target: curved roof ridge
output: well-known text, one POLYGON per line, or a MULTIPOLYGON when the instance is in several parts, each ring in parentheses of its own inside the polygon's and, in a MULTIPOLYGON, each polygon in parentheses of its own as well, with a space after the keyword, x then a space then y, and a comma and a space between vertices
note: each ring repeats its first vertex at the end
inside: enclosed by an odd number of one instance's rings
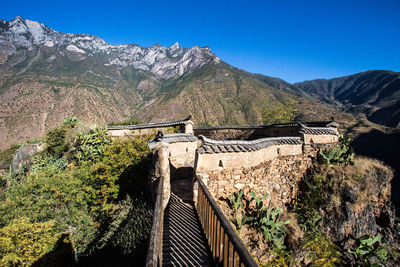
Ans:
POLYGON ((110 130, 129 129, 127 130, 142 129, 148 128, 167 127, 181 125, 185 125, 191 123, 191 115, 190 115, 184 119, 175 121, 165 122, 152 122, 143 124, 129 125, 124 125, 108 126, 107 128, 110 130))
POLYGON ((272 141, 293 140, 300 140, 300 137, 291 136, 281 137, 269 137, 261 138, 253 140, 216 140, 208 138, 202 135, 199 135, 199 137, 202 141, 204 144, 221 145, 253 145, 272 141))
POLYGON ((313 134, 320 135, 325 134, 334 135, 338 135, 338 133, 335 126, 335 129, 333 124, 332 126, 334 127, 310 127, 300 123, 301 126, 300 133, 309 134, 313 134))

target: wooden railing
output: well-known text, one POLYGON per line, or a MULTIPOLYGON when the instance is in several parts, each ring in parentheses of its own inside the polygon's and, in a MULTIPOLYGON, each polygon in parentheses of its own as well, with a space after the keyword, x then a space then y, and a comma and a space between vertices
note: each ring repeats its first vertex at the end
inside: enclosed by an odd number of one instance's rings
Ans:
POLYGON ((156 267, 162 265, 162 244, 163 228, 164 210, 163 205, 163 201, 164 177, 161 177, 159 182, 154 210, 152 222, 153 222, 149 241, 149 245, 147 253, 146 262, 146 266, 156 267))
POLYGON ((197 211, 199 218, 207 238, 215 262, 220 266, 257 266, 257 263, 253 259, 251 255, 238 236, 230 223, 215 201, 202 181, 196 177, 199 187, 198 194, 197 211))

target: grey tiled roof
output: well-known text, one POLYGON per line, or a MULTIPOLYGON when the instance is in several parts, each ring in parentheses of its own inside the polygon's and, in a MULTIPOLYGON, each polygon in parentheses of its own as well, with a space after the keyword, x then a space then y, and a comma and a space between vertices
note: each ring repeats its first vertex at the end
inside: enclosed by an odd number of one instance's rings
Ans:
POLYGON ((164 142, 172 144, 170 143, 190 142, 194 142, 198 140, 198 138, 192 134, 179 133, 175 133, 173 134, 165 134, 162 139, 163 143, 164 142))
POLYGON ((256 151, 261 149, 272 145, 289 144, 302 144, 300 137, 273 137, 263 138, 255 140, 250 141, 236 140, 226 140, 222 141, 216 140, 212 140, 201 135, 199 136, 202 140, 202 145, 198 149, 199 154, 208 153, 218 153, 241 152, 245 152, 256 151))
POLYGON ((336 127, 340 126, 336 123, 332 121, 314 121, 312 122, 299 122, 289 123, 277 124, 267 125, 245 126, 216 126, 198 127, 194 127, 194 130, 213 129, 219 130, 224 129, 243 129, 241 130, 250 129, 256 129, 271 128, 278 127, 276 128, 297 127, 301 127, 301 125, 304 125, 308 127, 336 127))
POLYGON ((108 131, 109 130, 125 130, 123 129, 132 130, 141 129, 154 128, 169 127, 174 126, 185 125, 189 123, 193 123, 190 120, 191 116, 188 117, 182 120, 167 122, 156 122, 144 124, 132 125, 107 126, 108 131))
POLYGON ((326 127, 308 127, 304 125, 303 124, 299 132, 301 133, 315 135, 338 135, 338 133, 335 129, 326 127))
POLYGON ((194 142, 198 140, 199 139, 195 136, 191 134, 179 133, 176 133, 172 134, 164 134, 162 137, 154 139, 148 142, 149 147, 151 147, 157 143, 160 142, 168 143, 169 144, 187 142, 194 142))

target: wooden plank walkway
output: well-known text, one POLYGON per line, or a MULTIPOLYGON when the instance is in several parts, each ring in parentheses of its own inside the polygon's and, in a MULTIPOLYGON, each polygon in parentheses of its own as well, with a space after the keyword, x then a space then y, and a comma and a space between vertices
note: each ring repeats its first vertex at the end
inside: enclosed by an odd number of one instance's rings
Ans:
POLYGON ((170 201, 164 212, 163 245, 163 266, 215 266, 211 255, 212 255, 203 230, 199 221, 197 213, 193 205, 183 202, 182 199, 173 193, 171 193, 170 201))

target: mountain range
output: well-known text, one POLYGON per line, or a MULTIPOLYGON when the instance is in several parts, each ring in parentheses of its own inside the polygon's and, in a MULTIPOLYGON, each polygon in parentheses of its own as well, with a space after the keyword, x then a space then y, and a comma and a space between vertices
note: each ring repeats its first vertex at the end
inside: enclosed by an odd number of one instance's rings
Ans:
POLYGON ((272 106, 277 102, 284 103, 295 99, 300 113, 299 120, 311 120, 328 119, 332 116, 344 125, 355 125, 365 117, 374 122, 393 127, 399 127, 399 73, 387 71, 372 71, 330 80, 317 80, 291 84, 277 78, 247 72, 229 65, 212 53, 209 47, 199 47, 185 48, 176 43, 167 48, 158 44, 146 48, 135 44, 112 45, 95 36, 83 34, 60 33, 41 23, 17 17, 10 21, 0 20, 0 149, 14 143, 42 136, 48 130, 57 126, 67 116, 76 115, 82 122, 104 124, 134 117, 142 122, 181 119, 191 113, 197 125, 241 125, 262 123, 261 111, 272 106))
POLYGON ((372 70, 353 75, 326 80, 324 79, 313 80, 294 84, 294 86, 320 100, 324 102, 332 105, 347 112, 365 114, 370 121, 391 127, 400 128, 400 73, 391 71, 379 70, 372 70))

